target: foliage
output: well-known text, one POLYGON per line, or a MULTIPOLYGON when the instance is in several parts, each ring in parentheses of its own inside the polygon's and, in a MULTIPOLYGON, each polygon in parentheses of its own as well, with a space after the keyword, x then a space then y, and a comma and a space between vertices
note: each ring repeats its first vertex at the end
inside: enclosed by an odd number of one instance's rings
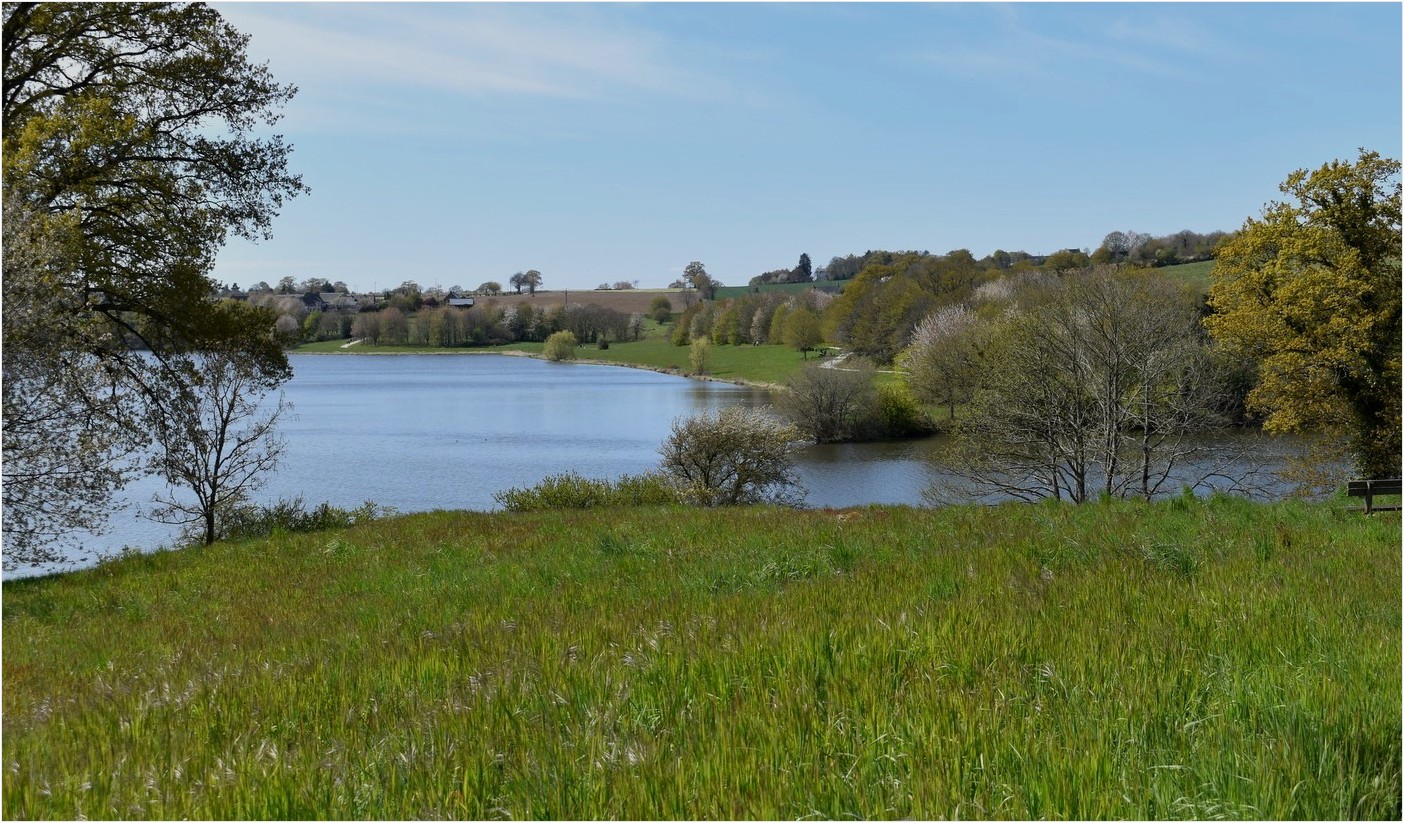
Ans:
POLYGON ((1219 244, 1228 236, 1225 232, 1217 231, 1201 234, 1187 229, 1170 235, 1153 237, 1134 231, 1114 231, 1109 233, 1091 256, 1091 262, 1096 265, 1128 263, 1139 266, 1171 266, 1210 260, 1219 244))
POLYGON ((296 347, 303 337, 303 326, 293 317, 286 314, 277 318, 273 326, 273 335, 279 344, 286 348, 296 347))
POLYGON ((1292 201, 1268 203, 1260 219, 1249 219, 1236 237, 1219 248, 1210 300, 1214 313, 1205 321, 1212 333, 1227 346, 1257 359, 1261 378, 1248 398, 1250 407, 1266 415, 1263 428, 1275 434, 1319 429, 1343 434, 1351 445, 1358 471, 1369 477, 1399 477, 1401 470, 1401 242, 1399 162, 1362 149, 1355 164, 1333 161, 1314 171, 1294 171, 1280 188, 1292 201))
POLYGON ((963 476, 990 490, 1024 499, 1047 497, 1081 503, 1099 496, 1139 496, 1149 499, 1161 489, 1174 467, 1197 449, 1188 436, 1217 423, 1222 400, 1215 365, 1201 341, 1195 303, 1185 291, 1163 279, 1102 269, 1027 286, 1020 296, 1021 310, 1005 318, 991 331, 969 412, 954 428, 949 460, 963 476))
POLYGON ((875 371, 871 364, 856 358, 845 358, 840 367, 828 368, 826 364, 812 363, 785 380, 785 391, 776 398, 775 405, 807 437, 817 443, 836 442, 863 438, 865 425, 875 414, 877 397, 873 382, 875 371))
POLYGON ((962 304, 944 306, 932 312, 917 325, 912 334, 911 343, 900 357, 901 366, 907 373, 907 382, 917 399, 930 405, 946 405, 949 419, 954 420, 956 406, 970 401, 982 375, 984 351, 988 345, 991 326, 962 304))
POLYGON ((899 256, 885 255, 874 257, 823 313, 825 336, 878 363, 888 363, 909 344, 911 334, 918 322, 936 308, 965 301, 988 276, 966 251, 958 250, 944 256, 908 252, 899 256))
POLYGON ((278 533, 304 533, 348 528, 393 515, 393 508, 367 501, 357 508, 348 510, 323 502, 309 510, 305 505, 302 496, 281 500, 266 506, 243 504, 233 506, 220 521, 220 540, 248 540, 265 537, 278 533))
POLYGON ((875 410, 872 418, 867 424, 867 429, 874 437, 897 439, 923 437, 932 434, 935 430, 931 420, 905 385, 900 383, 878 384, 875 410))
POLYGON ((714 298, 716 290, 721 284, 709 276, 703 264, 699 261, 692 261, 685 267, 682 281, 686 287, 694 290, 705 300, 710 300, 714 298))
POLYGON ((689 357, 690 373, 694 375, 703 375, 707 373, 712 351, 712 343, 708 337, 702 336, 692 340, 690 346, 689 357))
POLYGON ((1090 266, 1090 259, 1087 254, 1075 249, 1068 249, 1055 252, 1047 257, 1044 262, 1044 269, 1053 272, 1064 272, 1084 269, 1090 266))
POLYGON ((763 508, 416 514, 337 530, 126 558, 63 577, 3 583, 6 819, 493 819, 949 819, 1398 819, 1401 788, 1399 519, 1367 518, 1326 505, 1258 505, 1224 498, 1072 507, 1022 506, 785 511, 763 508))
MULTIPOLYGON (((255 131, 273 123, 295 89, 275 83, 265 67, 248 62, 245 38, 203 4, 11 3, 4 5, 3 164, 5 223, 15 222, 45 254, 13 287, 6 257, 5 315, 43 321, 50 337, 6 323, 6 538, 11 517, 25 529, 39 524, 20 511, 45 512, 34 536, 63 521, 52 516, 78 504, 100 511, 118 475, 102 470, 63 493, 80 495, 67 502, 51 496, 58 487, 41 478, 76 477, 104 459, 115 465, 145 438, 141 406, 162 400, 152 363, 200 350, 238 351, 267 379, 285 378, 289 369, 269 312, 209 299, 215 285, 208 275, 216 253, 229 234, 250 239, 264 238, 284 200, 307 190, 286 165, 290 149, 278 136, 257 137, 255 131), (34 417, 10 425, 8 411, 35 403, 30 391, 58 391, 44 414, 64 421, 44 452, 43 441, 18 434, 34 417), (85 407, 92 426, 75 425, 85 407), (97 377, 79 391, 74 381, 97 377), (76 368, 72 378, 53 371, 76 368)), ((7 555, 35 550, 35 542, 7 541, 7 555)), ((89 525, 93 517, 74 517, 72 525, 89 525)))
POLYGON ((579 343, 595 343, 601 341, 621 341, 629 338, 630 316, 622 312, 594 304, 586 304, 571 304, 550 315, 549 323, 566 331, 571 332, 579 343))
MULTIPOLYGON (((235 312, 207 300, 213 256, 229 233, 248 238, 264 238, 284 199, 306 191, 299 178, 287 171, 288 146, 278 137, 254 137, 255 128, 272 122, 296 90, 273 82, 265 66, 250 64, 245 53, 246 39, 205 5, 147 4, 13 3, 4 7, 4 174, 7 206, 21 201, 40 214, 62 257, 55 295, 83 295, 71 308, 99 322, 138 336, 156 352, 238 340, 266 370, 285 371, 287 361, 266 334, 271 318, 235 312)), ((109 362, 135 373, 145 370, 118 352, 102 352, 109 362)))
POLYGON ((715 309, 709 334, 713 342, 719 345, 738 345, 742 342, 741 327, 738 302, 733 300, 722 301, 715 309))
POLYGON ((95 331, 89 322, 63 304, 69 297, 51 294, 55 263, 52 239, 35 232, 34 214, 21 204, 7 202, 3 222, 3 313, 3 426, 3 523, 6 569, 19 563, 55 562, 81 546, 71 533, 75 528, 100 533, 112 509, 108 499, 136 467, 133 458, 143 442, 130 422, 131 388, 104 368, 102 357, 70 343, 95 331))
POLYGON ((638 475, 624 475, 614 481, 586 478, 571 471, 564 474, 548 476, 535 485, 525 488, 512 488, 495 494, 494 498, 506 511, 521 512, 561 509, 584 509, 600 507, 627 507, 673 505, 681 502, 679 495, 667 478, 660 474, 651 472, 638 475))
POLYGON ((521 293, 522 288, 527 288, 529 293, 534 295, 536 290, 542 285, 543 279, 542 274, 538 271, 533 269, 523 272, 517 272, 509 278, 509 282, 517 294, 521 293))
POLYGON ((809 283, 813 281, 814 277, 811 259, 807 253, 802 253, 796 266, 791 269, 780 269, 769 271, 751 278, 747 284, 753 286, 776 284, 809 283))
POLYGON ((171 490, 155 499, 159 506, 151 516, 158 521, 176 524, 200 524, 199 536, 207 546, 221 535, 219 517, 244 501, 248 493, 260 487, 283 453, 283 443, 275 432, 278 421, 289 409, 281 395, 270 409, 261 408, 262 395, 276 388, 281 381, 265 377, 241 355, 214 351, 198 355, 187 355, 169 361, 161 368, 162 402, 153 405, 148 420, 158 449, 150 460, 150 469, 170 483, 171 490))
POLYGON ((577 339, 571 331, 560 331, 553 334, 546 340, 543 355, 547 360, 556 361, 572 360, 576 358, 576 349, 579 344, 577 339))
POLYGON ((658 295, 651 301, 648 312, 649 316, 656 322, 660 323, 665 323, 670 319, 673 309, 670 299, 665 295, 658 295))
POLYGON ((660 449, 662 469, 685 502, 708 507, 762 503, 797 503, 802 496, 789 452, 792 443, 800 438, 798 430, 791 426, 778 423, 759 410, 740 407, 729 407, 715 413, 674 420, 670 434, 660 449))
POLYGON ((807 352, 819 346, 823 341, 819 317, 810 309, 801 307, 787 313, 784 320, 783 341, 786 346, 801 353, 807 360, 807 352))

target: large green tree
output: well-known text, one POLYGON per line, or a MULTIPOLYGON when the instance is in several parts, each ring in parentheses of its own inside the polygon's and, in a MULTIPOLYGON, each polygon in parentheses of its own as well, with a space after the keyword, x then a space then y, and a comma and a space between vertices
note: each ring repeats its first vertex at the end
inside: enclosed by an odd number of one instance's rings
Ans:
POLYGON ((1225 345, 1253 357, 1259 364, 1259 379, 1247 402, 1265 416, 1264 426, 1269 432, 1335 431, 1345 436, 1360 472, 1371 477, 1400 476, 1401 426, 1401 227, 1399 162, 1362 149, 1356 163, 1333 161, 1314 171, 1293 171, 1280 188, 1291 199, 1266 205, 1260 219, 1249 219, 1237 235, 1220 247, 1213 274, 1208 329, 1225 345))
MULTIPOLYGON (((14 3, 3 6, 3 189, 5 225, 17 224, 24 247, 43 250, 4 278, 5 311, 36 322, 5 323, 6 411, 31 407, 36 392, 65 390, 63 421, 6 414, 4 426, 7 562, 23 558, 41 536, 64 526, 66 508, 51 497, 28 522, 8 516, 24 492, 55 494, 27 484, 26 462, 46 448, 52 457, 106 448, 87 421, 141 432, 140 416, 161 402, 171 357, 214 348, 240 352, 265 378, 286 378, 287 359, 270 333, 272 314, 210 299, 214 256, 229 236, 263 239, 284 200, 306 190, 286 165, 290 148, 280 137, 262 134, 296 90, 273 81, 266 67, 248 61, 245 37, 204 4, 14 3), (78 362, 98 383, 54 380, 54 373, 78 362), (40 321, 56 333, 33 334, 40 321), (12 369, 33 379, 10 380, 12 369)), ((83 499, 93 504, 103 490, 96 486, 83 499)))
POLYGON ((721 284, 715 280, 706 272, 703 262, 697 261, 692 261, 684 268, 683 282, 688 286, 696 290, 703 300, 710 300, 714 298, 716 290, 721 284))

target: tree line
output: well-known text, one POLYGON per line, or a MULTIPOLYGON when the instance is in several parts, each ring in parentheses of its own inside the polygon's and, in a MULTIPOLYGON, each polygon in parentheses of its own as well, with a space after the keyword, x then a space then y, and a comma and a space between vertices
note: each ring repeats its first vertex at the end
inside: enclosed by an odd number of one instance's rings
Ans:
MULTIPOLYGON (((1230 232, 1218 231, 1199 233, 1187 229, 1167 235, 1153 236, 1130 230, 1109 232, 1096 250, 1064 249, 1047 254, 1037 254, 999 249, 972 262, 979 269, 996 272, 1057 271, 1094 265, 1129 263, 1144 267, 1158 267, 1211 260, 1219 244, 1231 236, 1230 232)), ((871 264, 891 264, 896 258, 932 256, 930 251, 896 251, 870 250, 863 253, 832 257, 827 264, 813 271, 813 281, 843 281, 853 279, 871 264)), ((751 280, 752 285, 764 282, 800 282, 794 279, 774 279, 782 272, 768 272, 751 280)), ((966 250, 952 250, 945 257, 962 257, 971 254, 966 250)), ((809 259, 805 254, 802 263, 809 259)))
POLYGON ((319 340, 350 338, 360 339, 372 345, 444 348, 500 345, 521 341, 541 342, 557 331, 570 331, 581 344, 596 344, 640 339, 646 316, 642 313, 630 314, 592 304, 574 304, 541 308, 526 303, 502 306, 490 301, 485 305, 464 308, 439 306, 408 313, 392 306, 377 311, 348 314, 311 312, 303 321, 298 339, 319 340))

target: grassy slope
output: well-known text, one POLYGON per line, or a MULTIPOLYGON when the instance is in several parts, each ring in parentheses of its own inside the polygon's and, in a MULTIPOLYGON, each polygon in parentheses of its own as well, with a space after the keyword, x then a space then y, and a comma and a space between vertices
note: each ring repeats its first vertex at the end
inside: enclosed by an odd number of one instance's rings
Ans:
POLYGON ((354 528, 122 560, 88 572, 4 584, 4 815, 17 817, 410 818, 1063 817, 1398 818, 1400 790, 1400 521, 1319 506, 1218 501, 1156 504, 827 511, 599 511, 527 515, 430 512, 354 528))
POLYGON ((1210 274, 1214 264, 1212 260, 1166 267, 1156 269, 1157 273, 1179 278, 1193 285, 1200 291, 1204 293, 1208 293, 1211 282, 1210 274))
MULTIPOLYGON (((719 346, 713 346, 709 376, 724 380, 766 385, 779 383, 786 376, 805 364, 800 354, 782 346, 719 346)), ((612 343, 608 350, 600 350, 593 346, 582 346, 576 351, 579 360, 635 366, 664 371, 687 372, 690 368, 690 351, 688 347, 673 346, 664 336, 650 336, 636 342, 612 343)), ((296 350, 301 353, 411 353, 434 354, 465 353, 519 353, 539 355, 544 347, 542 343, 516 343, 494 348, 442 349, 412 346, 373 346, 358 344, 346 349, 341 348, 345 341, 338 340, 304 344, 296 350)))

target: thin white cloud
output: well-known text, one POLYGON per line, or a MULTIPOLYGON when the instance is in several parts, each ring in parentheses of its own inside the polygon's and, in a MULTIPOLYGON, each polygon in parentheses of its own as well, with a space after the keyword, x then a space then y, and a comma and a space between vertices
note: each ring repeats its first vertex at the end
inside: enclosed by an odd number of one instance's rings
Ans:
POLYGON ((1230 47, 1210 28, 1185 18, 1162 14, 1144 19, 1133 20, 1123 16, 1111 22, 1104 31, 1108 38, 1118 41, 1139 44, 1138 48, 1151 48, 1157 51, 1171 51, 1203 57, 1221 57, 1233 55, 1239 51, 1230 47))
POLYGON ((678 64, 666 39, 655 33, 599 21, 571 7, 532 8, 452 4, 375 4, 221 4, 218 9, 240 30, 252 35, 251 53, 272 63, 276 76, 296 78, 299 85, 380 91, 397 87, 473 97, 521 95, 590 100, 607 99, 645 92, 699 98, 729 93, 724 82, 678 64))
POLYGON ((1063 75, 1070 67, 1097 67, 1108 77, 1124 72, 1182 81, 1207 81, 1213 78, 1193 68, 1194 62, 1186 57, 1191 54, 1202 57, 1221 54, 1222 46, 1192 26, 1162 15, 1155 20, 1154 31, 1164 35, 1164 40, 1151 39, 1153 33, 1120 18, 1099 29, 1090 27, 1079 39, 1044 34, 1030 28, 1022 16, 1006 5, 993 7, 999 21, 985 41, 955 43, 919 53, 916 59, 956 74, 1002 80, 1063 75))

